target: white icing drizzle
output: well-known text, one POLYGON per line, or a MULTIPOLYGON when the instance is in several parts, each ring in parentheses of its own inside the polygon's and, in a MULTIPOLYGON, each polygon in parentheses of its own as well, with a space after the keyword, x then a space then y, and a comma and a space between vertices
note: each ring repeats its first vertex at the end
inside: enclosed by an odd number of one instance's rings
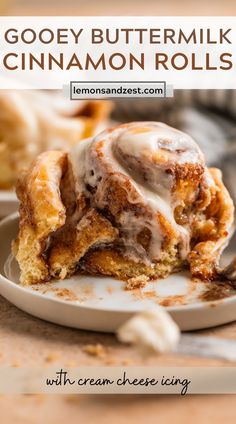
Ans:
POLYGON ((105 197, 106 183, 107 179, 117 179, 122 187, 126 189, 129 203, 145 207, 149 213, 138 214, 131 211, 123 211, 117 218, 117 224, 121 231, 127 256, 135 260, 135 255, 147 262, 152 262, 159 259, 163 240, 163 236, 156 213, 163 215, 175 231, 176 237, 180 240, 182 257, 186 257, 189 250, 189 229, 176 223, 174 216, 174 210, 178 201, 172 192, 173 182, 173 176, 168 171, 172 163, 182 165, 187 163, 204 165, 204 158, 197 144, 187 135, 164 124, 153 122, 140 122, 119 126, 109 131, 105 131, 93 139, 89 139, 79 143, 70 154, 77 181, 77 191, 78 195, 82 192, 91 199, 92 206, 103 209, 107 206, 105 197), (148 255, 144 248, 137 241, 137 236, 143 228, 148 228, 152 234, 148 255), (132 189, 126 186, 127 179, 132 183, 132 189), (95 193, 90 191, 88 187, 95 189, 95 193))

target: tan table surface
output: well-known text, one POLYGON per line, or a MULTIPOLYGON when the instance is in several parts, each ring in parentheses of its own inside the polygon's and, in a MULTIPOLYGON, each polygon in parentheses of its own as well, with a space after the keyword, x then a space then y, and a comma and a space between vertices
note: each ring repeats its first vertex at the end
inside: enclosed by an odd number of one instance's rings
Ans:
MULTIPOLYGON (((33 317, 21 311, 12 305, 0 296, 0 366, 4 365, 13 366, 36 366, 59 365, 63 366, 98 365, 131 365, 182 366, 203 365, 201 366, 220 365, 227 365, 228 363, 222 360, 203 358, 186 357, 173 354, 151 357, 147 360, 142 358, 139 353, 135 348, 119 343, 114 335, 105 333, 100 333, 78 330, 59 326, 33 317), (102 357, 92 356, 82 350, 89 344, 95 345, 100 344, 103 346, 105 353, 102 357)), ((236 339, 236 323, 230 324, 207 330, 194 332, 194 334, 211 335, 231 339, 236 339)))
MULTIPOLYGON (((145 419, 147 423, 166 422, 185 423, 188 419, 192 423, 209 423, 209 417, 213 423, 219 423, 226 419, 228 423, 234 423, 236 418, 235 405, 235 396, 189 396, 184 398, 179 396, 80 396, 37 395, 31 396, 5 396, 0 396, 0 422, 4 424, 36 424, 40 423, 47 413, 47 424, 68 422, 73 423, 81 422, 82 418, 87 423, 103 424, 110 423, 143 423, 145 419)), ((8 365, 17 367, 24 366, 65 366, 69 367, 85 365, 133 365, 162 366, 229 365, 223 361, 181 356, 170 354, 151 358, 145 361, 133 347, 120 344, 112 334, 97 333, 76 330, 62 327, 34 318, 19 310, 0 296, 0 366, 8 365), (106 354, 102 357, 91 356, 83 351, 85 345, 102 343, 106 354)), ((196 334, 211 335, 236 339, 236 323, 235 323, 208 330, 196 332, 196 334)))

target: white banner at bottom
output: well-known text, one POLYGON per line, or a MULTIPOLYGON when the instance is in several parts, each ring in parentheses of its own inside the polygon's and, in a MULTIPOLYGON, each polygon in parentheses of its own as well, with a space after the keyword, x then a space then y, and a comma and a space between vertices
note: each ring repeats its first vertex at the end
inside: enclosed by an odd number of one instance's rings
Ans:
POLYGON ((77 368, 10 368, 4 367, 0 368, 0 394, 33 394, 40 393, 75 394, 179 394, 183 396, 189 394, 236 394, 236 367, 125 367, 99 367, 89 366, 77 368))

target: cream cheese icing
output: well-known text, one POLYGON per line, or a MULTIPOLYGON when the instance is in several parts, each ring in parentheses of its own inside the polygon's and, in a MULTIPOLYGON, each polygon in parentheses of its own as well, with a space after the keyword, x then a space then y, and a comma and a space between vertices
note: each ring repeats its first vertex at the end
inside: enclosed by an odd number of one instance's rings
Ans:
POLYGON ((88 139, 81 142, 73 149, 70 155, 77 183, 77 195, 83 193, 90 198, 93 206, 102 210, 107 206, 104 192, 106 185, 105 181, 108 175, 113 180, 117 179, 123 182, 131 181, 133 190, 129 191, 129 186, 123 183, 121 187, 126 187, 128 200, 131 204, 144 205, 149 211, 148 218, 144 213, 141 217, 130 211, 122 211, 117 219, 117 224, 121 231, 127 255, 135 259, 134 251, 146 261, 155 261, 159 259, 163 237, 157 216, 159 212, 171 225, 180 241, 181 256, 186 259, 189 249, 189 229, 185 226, 177 224, 174 217, 174 210, 178 201, 172 191, 173 183, 173 177, 167 171, 173 163, 183 165, 188 163, 204 165, 204 158, 199 148, 191 137, 162 123, 150 122, 139 122, 117 127, 113 130, 103 132, 93 139, 88 139), (148 228, 152 235, 149 250, 149 258, 143 247, 137 243, 137 236, 143 228, 148 228), (88 188, 92 188, 92 194, 88 188))
POLYGON ((169 314, 160 306, 156 305, 154 310, 145 310, 135 315, 122 325, 117 332, 118 339, 122 342, 135 344, 140 351, 146 355, 150 355, 156 353, 163 353, 175 349, 180 339, 180 330, 169 314))

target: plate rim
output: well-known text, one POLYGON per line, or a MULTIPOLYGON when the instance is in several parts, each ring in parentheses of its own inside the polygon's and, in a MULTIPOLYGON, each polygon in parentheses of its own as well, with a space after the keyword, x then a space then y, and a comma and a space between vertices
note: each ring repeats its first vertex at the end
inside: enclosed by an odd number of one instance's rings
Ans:
POLYGON ((18 202, 18 200, 16 194, 15 188, 11 190, 6 190, 0 189, 0 205, 3 202, 10 201, 14 202, 18 202))
MULTIPOLYGON (((69 305, 68 304, 74 308, 82 308, 88 311, 91 310, 95 311, 120 313, 123 314, 124 312, 132 312, 127 310, 119 309, 113 309, 112 307, 108 307, 88 306, 84 304, 79 304, 78 302, 71 300, 58 299, 55 297, 50 297, 31 288, 31 285, 27 286, 22 285, 11 280, 6 276, 0 272, 0 285, 2 279, 5 285, 6 284, 12 287, 21 292, 30 293, 37 298, 38 297, 42 299, 46 298, 46 299, 65 305, 69 305)), ((202 302, 198 302, 190 304, 185 305, 167 306, 164 307, 167 312, 178 312, 186 310, 190 311, 194 311, 217 307, 217 305, 223 304, 227 305, 236 302, 236 294, 222 299, 213 300, 202 302)), ((19 212, 15 212, 3 218, 0 222, 0 229, 5 225, 11 222, 17 222, 19 219, 19 212)), ((141 310, 139 306, 138 308, 131 309, 133 313, 138 312, 141 310)), ((119 282, 122 280, 113 279, 119 282)), ((96 278, 96 276, 92 276, 92 278, 96 278)), ((1 287, 0 289, 0 295, 1 293, 1 287)))

